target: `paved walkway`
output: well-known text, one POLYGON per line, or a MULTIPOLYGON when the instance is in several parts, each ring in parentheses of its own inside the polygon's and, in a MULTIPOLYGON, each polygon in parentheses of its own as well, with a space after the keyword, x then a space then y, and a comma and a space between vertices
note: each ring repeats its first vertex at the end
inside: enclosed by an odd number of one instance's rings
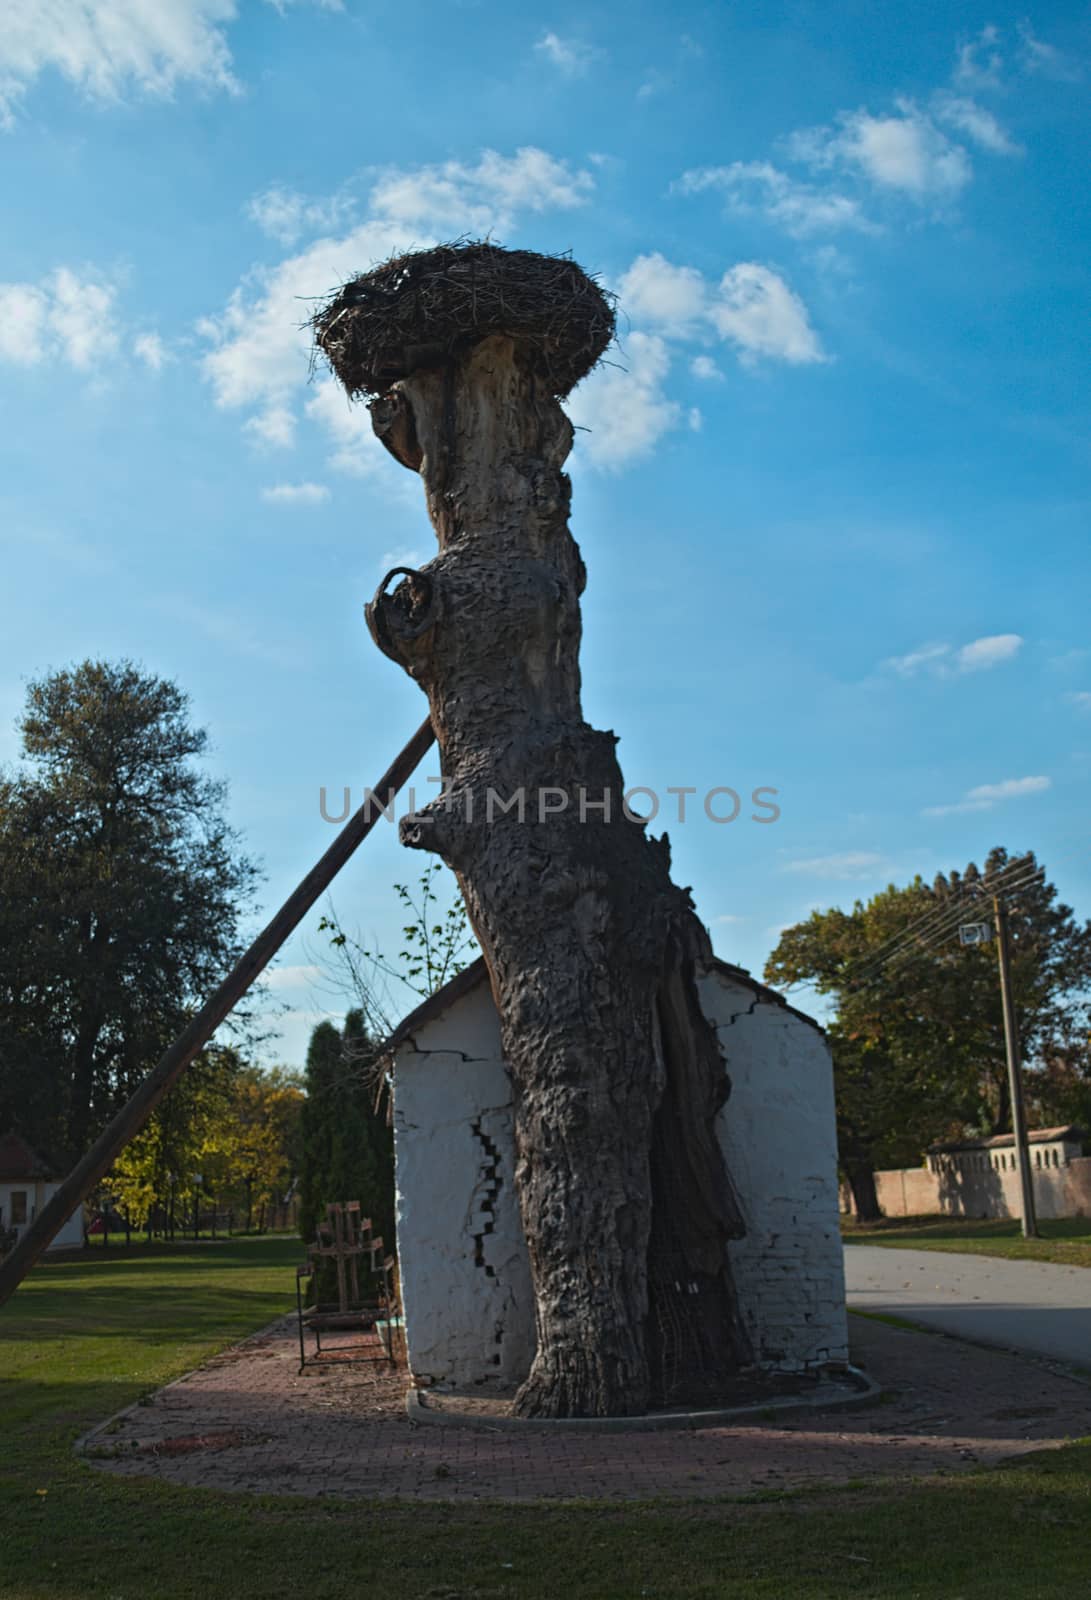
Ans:
POLYGON ((876 1477, 897 1478, 967 1469, 1091 1432, 1091 1386, 1015 1356, 853 1318, 854 1358, 885 1388, 884 1403, 868 1408, 806 1415, 758 1425, 653 1432, 531 1431, 412 1425, 404 1411, 405 1374, 344 1365, 298 1374, 293 1324, 286 1321, 236 1347, 103 1429, 86 1447, 94 1465, 109 1472, 227 1490, 358 1499, 392 1496, 438 1500, 707 1497, 876 1477))
POLYGON ((1091 1269, 973 1255, 858 1244, 845 1246, 846 1278, 849 1304, 860 1309, 895 1314, 954 1335, 1091 1367, 1091 1269))

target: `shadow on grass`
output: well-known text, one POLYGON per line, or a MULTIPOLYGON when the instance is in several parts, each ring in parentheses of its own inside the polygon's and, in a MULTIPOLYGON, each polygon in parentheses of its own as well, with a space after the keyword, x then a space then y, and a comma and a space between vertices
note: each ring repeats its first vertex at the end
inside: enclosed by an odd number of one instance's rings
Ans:
POLYGON ((1085 1594, 1091 1519, 1091 1446, 1068 1450, 1000 1471, 921 1484, 895 1483, 763 1503, 454 1505, 429 1501, 364 1503, 253 1498, 108 1477, 73 1458, 72 1436, 278 1312, 299 1246, 293 1241, 247 1241, 205 1251, 154 1246, 142 1265, 136 1256, 46 1266, 0 1315, 0 1369, 6 1376, 0 1403, 0 1591, 6 1600, 265 1600, 286 1590, 303 1588, 309 1600, 339 1600, 362 1585, 410 1600, 552 1600, 559 1595, 598 1600, 632 1600, 635 1596, 791 1600, 908 1600, 1020 1600, 1085 1594), (16 1356, 26 1375, 12 1381, 16 1356))
POLYGON ((358 1582, 365 1549, 367 1584, 406 1600, 554 1599, 558 1594, 597 1600, 633 1600, 633 1596, 821 1600, 843 1597, 992 1600, 1085 1594, 1087 1537, 1091 1532, 1091 1449, 1083 1446, 996 1472, 912 1485, 898 1484, 754 1504, 714 1502, 672 1504, 460 1505, 395 1502, 373 1505, 294 1503, 101 1480, 91 1497, 79 1477, 53 1484, 38 1499, 24 1482, 0 1481, 0 1516, 5 1526, 5 1595, 20 1600, 78 1600, 101 1595, 120 1600, 191 1600, 208 1595, 253 1600, 279 1592, 305 1552, 308 1600, 338 1600, 358 1582))

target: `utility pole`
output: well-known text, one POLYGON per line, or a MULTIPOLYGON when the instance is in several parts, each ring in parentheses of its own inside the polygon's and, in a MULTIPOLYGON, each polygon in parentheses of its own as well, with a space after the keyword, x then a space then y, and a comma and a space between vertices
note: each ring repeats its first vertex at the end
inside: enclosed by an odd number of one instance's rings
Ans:
POLYGON ((1038 1238, 1038 1231, 1026 1126, 1019 1044, 1011 984, 1008 912, 1002 896, 998 894, 992 898, 997 934, 998 954, 1013 1129, 1022 1196, 1022 1233, 1025 1238, 1038 1238))

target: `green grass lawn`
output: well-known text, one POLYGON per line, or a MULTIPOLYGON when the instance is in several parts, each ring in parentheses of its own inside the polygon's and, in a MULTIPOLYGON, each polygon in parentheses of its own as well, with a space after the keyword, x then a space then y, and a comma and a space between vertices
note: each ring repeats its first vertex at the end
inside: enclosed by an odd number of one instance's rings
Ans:
POLYGON ((290 1306, 299 1244, 281 1237, 108 1251, 40 1268, 0 1314, 0 1595, 17 1600, 292 1600, 342 1600, 356 1592, 380 1592, 402 1600, 568 1600, 623 1600, 675 1596, 819 1600, 945 1597, 949 1600, 1055 1600, 1086 1595, 1091 1564, 1091 1443, 1044 1454, 1015 1468, 909 1485, 876 1485, 776 1499, 686 1504, 443 1507, 421 1503, 348 1503, 246 1497, 111 1478, 73 1457, 71 1442, 92 1424, 290 1306))
POLYGON ((904 1218, 889 1218, 873 1224, 860 1224, 842 1217, 842 1232, 846 1243, 865 1243, 898 1248, 924 1249, 960 1253, 969 1253, 1087 1267, 1091 1267, 1091 1218, 1074 1218, 1043 1221, 1039 1225, 1040 1239, 1024 1240, 1019 1220, 984 1220, 920 1216, 904 1218))

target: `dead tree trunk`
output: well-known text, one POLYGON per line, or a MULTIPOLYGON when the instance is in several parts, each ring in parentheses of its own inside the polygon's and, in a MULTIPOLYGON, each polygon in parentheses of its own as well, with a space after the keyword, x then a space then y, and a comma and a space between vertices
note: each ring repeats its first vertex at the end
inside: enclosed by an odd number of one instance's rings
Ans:
POLYGON ((743 1231, 712 1125, 728 1087, 715 1037, 696 1003, 693 974, 707 948, 687 893, 670 883, 668 845, 626 814, 613 734, 593 730, 582 719, 578 660, 585 570, 567 523, 571 487, 563 469, 573 431, 531 351, 509 336, 492 335, 440 365, 411 373, 371 406, 375 431, 400 461, 421 473, 440 554, 388 594, 386 581, 367 612, 374 639, 427 691, 447 794, 401 825, 404 843, 438 853, 455 871, 489 969, 514 1091, 518 1192, 537 1300, 537 1355, 515 1405, 525 1417, 638 1413, 649 1404, 719 1387, 748 1358, 727 1264, 726 1241, 743 1231))

